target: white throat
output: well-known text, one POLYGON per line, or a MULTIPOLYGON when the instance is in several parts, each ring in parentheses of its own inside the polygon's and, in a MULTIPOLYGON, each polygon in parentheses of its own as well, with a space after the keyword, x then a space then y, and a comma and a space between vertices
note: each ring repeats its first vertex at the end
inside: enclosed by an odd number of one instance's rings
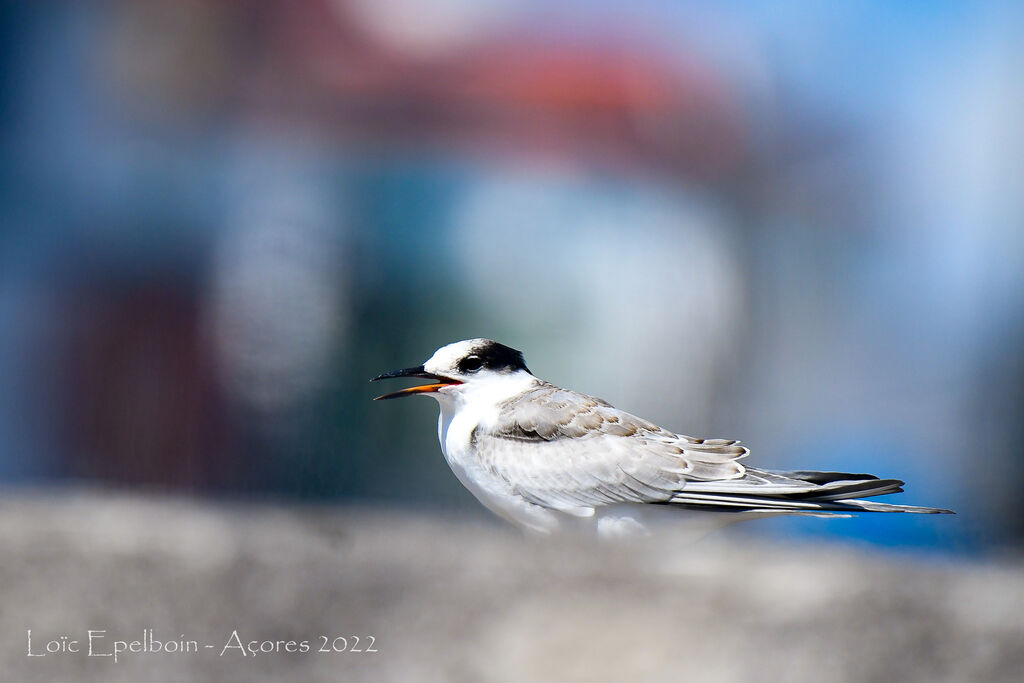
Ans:
POLYGON ((439 439, 442 450, 449 463, 461 452, 469 448, 472 431, 479 426, 485 429, 496 423, 501 404, 535 386, 541 381, 528 372, 522 370, 511 373, 487 375, 432 394, 440 404, 439 429, 439 439))

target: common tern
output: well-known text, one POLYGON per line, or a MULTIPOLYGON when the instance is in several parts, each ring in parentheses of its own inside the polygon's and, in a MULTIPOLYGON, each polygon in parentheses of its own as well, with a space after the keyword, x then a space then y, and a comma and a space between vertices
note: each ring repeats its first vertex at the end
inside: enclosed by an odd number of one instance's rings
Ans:
POLYGON ((372 381, 395 378, 424 378, 428 383, 380 396, 376 400, 422 395, 434 397, 440 405, 438 436, 444 457, 459 480, 489 510, 524 529, 542 533, 579 527, 605 537, 650 532, 654 522, 679 516, 683 511, 716 512, 717 526, 740 520, 775 515, 825 515, 870 512, 950 513, 946 510, 863 500, 870 497, 901 492, 903 481, 866 474, 813 471, 780 471, 747 467, 740 463, 750 451, 735 440, 695 438, 672 432, 638 416, 616 409, 604 400, 558 387, 531 374, 521 352, 492 340, 477 337, 443 346, 421 365, 378 375, 372 381))

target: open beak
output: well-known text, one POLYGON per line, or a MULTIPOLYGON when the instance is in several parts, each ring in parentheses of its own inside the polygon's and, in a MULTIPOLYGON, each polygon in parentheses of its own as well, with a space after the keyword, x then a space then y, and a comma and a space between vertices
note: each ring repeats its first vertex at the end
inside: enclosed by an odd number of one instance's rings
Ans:
POLYGON ((395 392, 379 396, 372 400, 384 400, 425 393, 433 393, 444 387, 462 384, 462 382, 431 373, 425 371, 422 365, 415 367, 385 373, 371 379, 373 381, 395 378, 410 377, 433 380, 433 383, 412 387, 395 392))

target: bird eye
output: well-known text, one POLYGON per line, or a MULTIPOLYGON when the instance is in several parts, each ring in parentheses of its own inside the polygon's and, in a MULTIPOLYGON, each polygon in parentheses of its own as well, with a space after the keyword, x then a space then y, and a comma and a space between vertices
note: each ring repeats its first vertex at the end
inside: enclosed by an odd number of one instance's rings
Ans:
POLYGON ((460 363, 460 371, 470 373, 478 371, 483 366, 483 362, 481 358, 472 354, 463 359, 460 363))

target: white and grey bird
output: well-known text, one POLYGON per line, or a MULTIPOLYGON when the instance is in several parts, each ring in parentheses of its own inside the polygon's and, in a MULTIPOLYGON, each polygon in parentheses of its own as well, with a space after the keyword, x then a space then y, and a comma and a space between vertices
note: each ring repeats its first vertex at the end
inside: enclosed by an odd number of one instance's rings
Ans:
POLYGON ((407 377, 427 379, 430 383, 379 396, 376 400, 416 395, 431 395, 440 405, 438 436, 444 457, 459 480, 491 511, 523 528, 542 533, 578 527, 607 537, 648 531, 655 522, 679 517, 685 511, 698 511, 715 519, 709 528, 745 519, 782 514, 816 515, 867 512, 947 513, 951 511, 862 500, 870 497, 902 491, 902 481, 855 473, 755 469, 739 463, 750 452, 736 440, 694 438, 668 431, 647 420, 614 408, 607 401, 555 386, 531 374, 521 352, 491 340, 478 338, 445 345, 419 366, 382 374, 372 380, 407 377))

